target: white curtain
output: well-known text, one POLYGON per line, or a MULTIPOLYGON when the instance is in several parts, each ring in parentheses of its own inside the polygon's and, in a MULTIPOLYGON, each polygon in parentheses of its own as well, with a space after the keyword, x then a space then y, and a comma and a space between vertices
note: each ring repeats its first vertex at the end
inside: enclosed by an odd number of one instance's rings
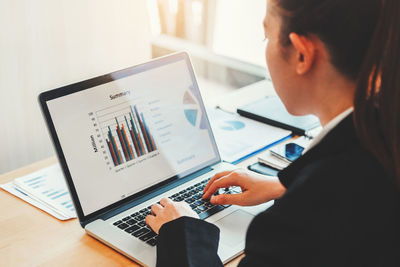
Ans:
POLYGON ((141 0, 0 0, 0 174, 53 155, 54 153, 38 104, 37 97, 40 92, 124 68, 145 61, 151 57, 150 30, 146 8, 146 1, 141 0))

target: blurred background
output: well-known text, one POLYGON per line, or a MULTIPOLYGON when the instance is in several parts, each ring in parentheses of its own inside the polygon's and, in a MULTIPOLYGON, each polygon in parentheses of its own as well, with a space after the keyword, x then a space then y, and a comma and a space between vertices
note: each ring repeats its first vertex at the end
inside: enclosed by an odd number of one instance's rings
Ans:
POLYGON ((264 79, 268 76, 265 64, 265 44, 262 23, 266 9, 266 0, 72 0, 0 0, 0 7, 0 157, 0 174, 55 155, 36 97, 41 92, 131 66, 172 52, 184 50, 190 53, 198 79, 198 83, 205 99, 206 105, 216 105, 220 97, 237 89, 264 79))

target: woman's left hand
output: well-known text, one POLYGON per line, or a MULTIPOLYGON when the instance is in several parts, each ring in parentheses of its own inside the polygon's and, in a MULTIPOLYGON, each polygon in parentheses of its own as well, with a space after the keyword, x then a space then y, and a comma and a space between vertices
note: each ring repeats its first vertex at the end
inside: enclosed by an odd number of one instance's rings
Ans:
POLYGON ((158 234, 160 229, 163 224, 184 216, 196 218, 200 218, 199 217, 196 212, 194 212, 186 202, 174 202, 168 198, 164 198, 160 200, 160 204, 154 204, 151 209, 152 215, 148 215, 146 218, 146 224, 150 226, 153 230, 155 232, 158 234))

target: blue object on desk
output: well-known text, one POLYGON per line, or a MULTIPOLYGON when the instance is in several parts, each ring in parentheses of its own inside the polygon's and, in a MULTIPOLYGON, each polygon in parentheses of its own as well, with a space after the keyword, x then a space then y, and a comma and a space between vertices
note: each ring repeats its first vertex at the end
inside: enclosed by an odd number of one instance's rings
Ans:
POLYGON ((304 149, 303 147, 297 144, 293 143, 287 143, 285 147, 285 154, 286 158, 293 162, 295 160, 301 156, 304 149))
POLYGON ((248 166, 248 169, 257 173, 264 174, 262 175, 272 176, 276 177, 278 175, 279 171, 280 170, 277 170, 268 166, 257 162, 253 164, 248 166))

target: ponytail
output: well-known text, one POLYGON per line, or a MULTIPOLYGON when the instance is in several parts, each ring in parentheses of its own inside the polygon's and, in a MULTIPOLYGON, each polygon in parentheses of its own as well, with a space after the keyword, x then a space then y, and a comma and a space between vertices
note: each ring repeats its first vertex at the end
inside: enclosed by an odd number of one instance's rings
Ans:
POLYGON ((354 115, 356 128, 359 136, 366 147, 381 163, 385 168, 396 180, 400 187, 400 14, 400 0, 382 0, 382 7, 380 13, 380 17, 376 26, 371 42, 358 78, 358 84, 354 104, 354 115))

